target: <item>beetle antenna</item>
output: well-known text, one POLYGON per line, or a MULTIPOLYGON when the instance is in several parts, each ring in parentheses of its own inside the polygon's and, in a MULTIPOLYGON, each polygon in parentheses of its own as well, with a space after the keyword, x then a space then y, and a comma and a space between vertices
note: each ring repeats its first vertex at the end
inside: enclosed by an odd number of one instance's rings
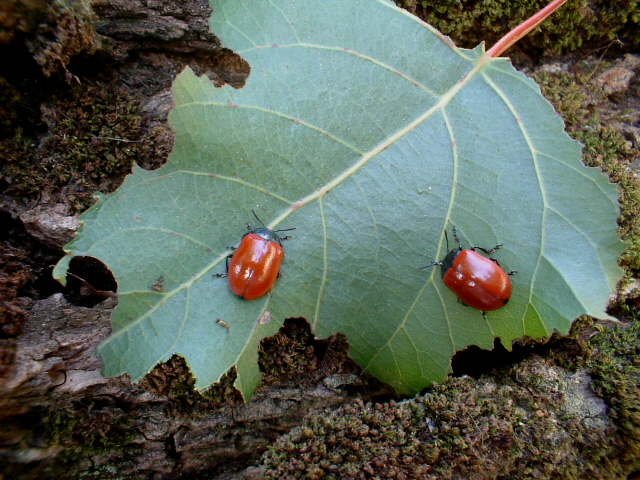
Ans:
MULTIPOLYGON (((253 209, 251 211, 256 219, 257 219, 264 228, 268 228, 257 215, 253 209)), ((296 226, 292 228, 273 230, 275 232, 282 232, 296 230, 296 226)))
POLYGON ((433 261, 433 262, 424 266, 420 267, 419 268, 419 269, 423 269, 428 268, 434 266, 442 266, 442 262, 438 261, 433 261))
POLYGON ((255 211, 252 209, 251 211, 254 216, 263 227, 267 228, 266 226, 262 221, 257 215, 255 211))

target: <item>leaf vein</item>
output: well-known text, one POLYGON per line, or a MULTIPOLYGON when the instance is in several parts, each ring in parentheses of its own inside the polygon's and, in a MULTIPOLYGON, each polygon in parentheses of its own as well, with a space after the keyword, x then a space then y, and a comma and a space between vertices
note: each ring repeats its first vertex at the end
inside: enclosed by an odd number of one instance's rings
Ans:
MULTIPOLYGON (((404 73, 396 68, 373 57, 366 54, 346 47, 342 47, 334 45, 323 45, 303 42, 297 43, 256 46, 255 49, 263 49, 276 48, 280 49, 287 48, 305 48, 330 51, 339 52, 354 56, 363 60, 371 63, 397 76, 426 92, 436 99, 439 98, 439 95, 414 78, 404 73)), ((247 53, 255 48, 251 48, 251 49, 243 50, 238 53, 247 53)))
MULTIPOLYGON (((504 91, 497 86, 486 74, 483 74, 483 78, 502 100, 515 119, 531 154, 532 159, 538 182, 543 205, 540 226, 541 235, 540 242, 540 248, 538 253, 538 257, 533 270, 531 283, 534 284, 537 278, 546 240, 546 228, 543 226, 547 224, 547 213, 549 210, 549 204, 548 193, 545 187, 539 159, 538 155, 521 117, 512 101, 508 98, 504 91)), ((522 332, 526 329, 524 312, 521 320, 522 332)), ((533 288, 529 292, 529 304, 531 301, 533 293, 533 288)))
POLYGON ((207 101, 205 102, 190 102, 182 104, 180 107, 176 107, 176 109, 189 107, 194 105, 207 106, 215 106, 236 109, 245 109, 258 111, 283 118, 299 124, 313 130, 360 155, 365 153, 347 141, 328 131, 318 126, 294 116, 276 110, 270 109, 256 105, 239 104, 235 104, 211 101, 207 101))
POLYGON ((270 196, 289 205, 293 205, 294 201, 286 198, 268 189, 237 177, 232 177, 211 173, 184 170, 180 170, 173 173, 182 173, 190 175, 211 177, 239 184, 270 196))
POLYGON ((268 0, 270 1, 268 3, 272 6, 274 10, 278 12, 290 27, 292 33, 298 42, 299 41, 300 41, 296 28, 294 28, 293 23, 289 18, 279 6, 277 3, 272 0, 268 0))

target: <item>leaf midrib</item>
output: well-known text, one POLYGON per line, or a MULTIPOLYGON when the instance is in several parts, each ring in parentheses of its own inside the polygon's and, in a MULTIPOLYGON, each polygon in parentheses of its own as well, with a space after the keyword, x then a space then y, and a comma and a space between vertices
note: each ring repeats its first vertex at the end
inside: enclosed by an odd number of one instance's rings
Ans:
MULTIPOLYGON (((426 111, 394 134, 389 136, 369 151, 362 152, 360 159, 329 182, 292 205, 270 223, 268 227, 273 228, 285 220, 296 210, 323 197, 332 190, 362 169, 368 162, 412 131, 430 118, 436 113, 444 109, 464 86, 470 81, 487 65, 489 61, 496 60, 482 55, 471 70, 446 92, 439 100, 426 111)), ((158 308, 166 303, 176 294, 185 289, 189 289, 193 283, 208 273, 211 269, 225 258, 226 254, 215 259, 207 266, 171 291, 164 299, 156 303, 153 307, 118 331, 113 333, 102 345, 106 345, 151 316, 158 308)), ((219 102, 188 102, 177 108, 183 108, 193 104, 228 106, 219 102)), ((322 282, 322 286, 318 293, 315 311, 319 313, 321 308, 320 304, 323 296, 322 288, 326 287, 326 282, 322 282)), ((282 115, 282 113, 264 109, 263 107, 255 107, 274 114, 282 115)), ((312 124, 300 121, 302 125, 313 128, 312 124)), ((318 132, 325 130, 317 127, 318 132)), ((239 106, 234 104, 233 109, 239 106)), ((351 54, 356 53, 350 50, 351 54)))

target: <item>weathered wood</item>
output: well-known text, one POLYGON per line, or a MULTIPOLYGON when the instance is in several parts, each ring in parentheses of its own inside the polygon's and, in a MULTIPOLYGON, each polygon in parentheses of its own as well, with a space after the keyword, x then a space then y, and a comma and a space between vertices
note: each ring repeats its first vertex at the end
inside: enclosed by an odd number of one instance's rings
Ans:
MULTIPOLYGON (((2 426, 0 456, 7 472, 16 472, 24 476, 28 470, 40 472, 38 478, 47 478, 43 473, 47 468, 56 474, 49 478, 77 478, 84 472, 95 470, 99 478, 109 472, 129 478, 170 478, 176 472, 216 472, 256 462, 260 453, 281 434, 299 423, 308 413, 363 397, 344 382, 358 383, 356 375, 328 374, 297 386, 291 382, 260 388, 251 404, 243 405, 235 395, 206 397, 195 393, 188 388, 160 393, 157 389, 168 388, 161 372, 147 380, 146 388, 130 383, 126 376, 106 380, 100 373, 101 363, 94 353, 96 347, 110 332, 109 319, 116 300, 109 299, 93 308, 78 307, 69 304, 61 293, 34 303, 22 333, 13 344, 14 358, 0 382, 0 422, 2 426)), ((169 374, 186 375, 180 361, 168 367, 169 374)))

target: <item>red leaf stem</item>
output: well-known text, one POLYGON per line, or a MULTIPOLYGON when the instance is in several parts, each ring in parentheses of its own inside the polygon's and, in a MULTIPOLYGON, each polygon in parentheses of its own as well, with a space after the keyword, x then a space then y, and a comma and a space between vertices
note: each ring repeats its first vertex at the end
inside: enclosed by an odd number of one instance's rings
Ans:
POLYGON ((536 27, 563 4, 568 0, 553 0, 544 8, 535 14, 513 29, 500 39, 491 49, 486 52, 485 56, 490 57, 497 57, 536 27))

